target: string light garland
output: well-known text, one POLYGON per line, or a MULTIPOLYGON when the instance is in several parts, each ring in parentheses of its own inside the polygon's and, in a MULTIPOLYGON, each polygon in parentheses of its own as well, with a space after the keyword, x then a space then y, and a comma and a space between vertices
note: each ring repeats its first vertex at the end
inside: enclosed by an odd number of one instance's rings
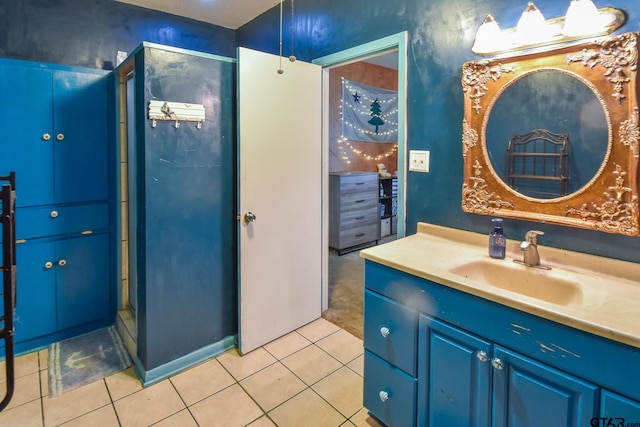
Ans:
POLYGON ((342 155, 341 159, 347 162, 347 164, 351 164, 351 162, 348 151, 352 152, 351 153, 361 157, 368 161, 373 161, 378 162, 383 159, 391 157, 395 155, 398 149, 397 143, 394 144, 392 148, 387 151, 387 152, 376 155, 371 155, 366 153, 352 145, 351 141, 340 138, 338 140, 339 150, 342 155))

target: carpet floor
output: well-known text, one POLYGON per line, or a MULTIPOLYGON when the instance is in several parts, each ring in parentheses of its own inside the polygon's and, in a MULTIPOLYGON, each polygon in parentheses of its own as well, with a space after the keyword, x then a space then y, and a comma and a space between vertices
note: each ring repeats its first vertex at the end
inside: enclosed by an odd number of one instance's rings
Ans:
MULTIPOLYGON (((360 257, 359 250, 339 256, 336 251, 330 250, 328 264, 329 268, 329 308, 322 313, 322 317, 361 339, 363 338, 363 323, 364 319, 363 312, 364 282, 364 259, 360 257)), ((380 244, 395 240, 395 235, 381 240, 380 244)))

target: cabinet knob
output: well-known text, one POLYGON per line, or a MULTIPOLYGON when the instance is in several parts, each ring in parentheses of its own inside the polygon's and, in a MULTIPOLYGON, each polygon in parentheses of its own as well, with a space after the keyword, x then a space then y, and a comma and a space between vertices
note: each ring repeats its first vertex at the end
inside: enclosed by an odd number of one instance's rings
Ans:
POLYGON ((54 210, 50 212, 50 217, 52 218, 54 218, 58 217, 59 213, 58 211, 54 210))
POLYGON ((483 362, 487 362, 489 359, 486 352, 481 350, 480 350, 476 352, 476 355, 479 361, 485 363, 483 362))
POLYGON ((53 267, 53 263, 50 261, 49 261, 44 264, 44 268, 47 270, 52 268, 53 267))
POLYGON ((56 137, 58 141, 60 141, 64 140, 64 134, 60 133, 56 135, 56 137))
POLYGON ((382 402, 386 402, 389 398, 389 393, 386 391, 380 391, 379 393, 379 397, 382 402))
POLYGON ((492 366, 497 370, 503 370, 504 368, 504 363, 501 359, 497 358, 493 358, 491 361, 492 366))
POLYGON ((389 336, 390 334, 391 333, 389 328, 387 327, 382 327, 380 330, 381 335, 385 338, 389 336))
POLYGON ((58 261, 58 266, 63 267, 66 265, 67 261, 64 259, 62 259, 58 261))
POLYGON ((49 133, 45 133, 42 135, 42 139, 45 141, 49 141, 51 139, 51 135, 49 133))

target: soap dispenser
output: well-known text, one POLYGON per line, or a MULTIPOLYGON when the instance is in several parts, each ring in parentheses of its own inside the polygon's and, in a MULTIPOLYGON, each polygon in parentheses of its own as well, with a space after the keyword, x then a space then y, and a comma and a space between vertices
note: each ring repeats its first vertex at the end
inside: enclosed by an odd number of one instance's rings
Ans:
POLYGON ((503 233, 503 220, 499 218, 492 219, 494 226, 494 230, 489 236, 489 253, 490 257, 498 259, 504 259, 506 254, 506 239, 503 233))

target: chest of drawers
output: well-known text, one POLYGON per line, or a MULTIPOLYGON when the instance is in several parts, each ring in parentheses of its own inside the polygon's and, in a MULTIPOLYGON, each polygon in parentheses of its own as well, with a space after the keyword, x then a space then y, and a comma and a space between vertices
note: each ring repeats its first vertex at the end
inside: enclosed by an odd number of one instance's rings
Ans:
POLYGON ((377 241, 380 233, 379 206, 378 202, 379 194, 378 174, 374 172, 343 172, 341 173, 330 173, 329 180, 329 246, 341 253, 366 246, 377 241))

